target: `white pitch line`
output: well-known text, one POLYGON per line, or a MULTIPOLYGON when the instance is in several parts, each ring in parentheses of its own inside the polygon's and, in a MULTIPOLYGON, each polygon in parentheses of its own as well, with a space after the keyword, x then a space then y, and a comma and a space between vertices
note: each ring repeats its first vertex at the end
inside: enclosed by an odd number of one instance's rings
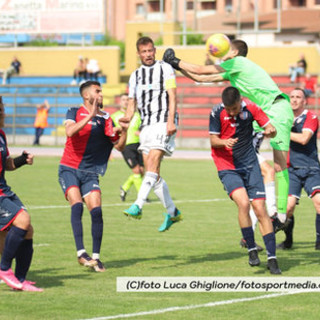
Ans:
POLYGON ((134 313, 124 314, 120 314, 112 316, 100 317, 95 318, 81 319, 82 320, 108 320, 126 318, 131 318, 141 316, 160 314, 177 311, 185 310, 189 310, 203 308, 214 307, 218 306, 244 302, 266 299, 282 296, 296 294, 304 292, 302 291, 293 291, 291 292, 285 292, 273 294, 264 295, 256 297, 244 298, 234 299, 221 301, 211 302, 205 304, 193 305, 183 306, 179 307, 179 306, 153 310, 149 311, 134 313))
POLYGON ((33 244, 33 247, 37 247, 50 246, 50 244, 44 243, 43 244, 39 243, 41 244, 33 244))
MULTIPOLYGON (((178 203, 191 203, 210 202, 217 202, 230 200, 227 198, 223 198, 225 199, 207 199, 187 200, 176 200, 173 202, 178 203)), ((27 208, 31 210, 51 209, 57 209, 66 208, 70 208, 70 206, 68 205, 51 205, 47 206, 28 206, 27 208)), ((123 203, 103 204, 102 203, 102 207, 106 207, 125 206, 129 206, 127 205, 129 204, 121 202, 123 203)), ((146 205, 160 204, 160 201, 153 201, 149 203, 146 203, 146 205)))

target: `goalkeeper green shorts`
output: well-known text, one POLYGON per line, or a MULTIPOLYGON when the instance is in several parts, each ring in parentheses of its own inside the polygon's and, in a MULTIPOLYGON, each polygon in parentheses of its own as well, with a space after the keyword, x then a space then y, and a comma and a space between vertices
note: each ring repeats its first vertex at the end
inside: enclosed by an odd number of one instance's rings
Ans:
POLYGON ((294 117, 292 109, 290 103, 285 99, 280 99, 275 101, 272 105, 266 112, 267 115, 271 121, 272 125, 276 128, 277 134, 275 137, 270 139, 270 144, 273 149, 283 151, 288 151, 290 144, 290 134, 293 122, 294 117))

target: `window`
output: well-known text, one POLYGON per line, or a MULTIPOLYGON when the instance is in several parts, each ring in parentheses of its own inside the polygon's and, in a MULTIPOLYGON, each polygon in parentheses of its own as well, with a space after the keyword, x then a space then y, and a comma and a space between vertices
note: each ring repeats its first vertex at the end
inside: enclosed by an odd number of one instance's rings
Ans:
POLYGON ((136 7, 136 14, 139 15, 144 15, 145 13, 145 9, 143 4, 137 4, 136 7))
POLYGON ((306 7, 306 0, 290 0, 290 3, 292 7, 306 7))
POLYGON ((192 1, 187 1, 187 8, 185 9, 189 10, 193 10, 194 8, 194 2, 192 1))
POLYGON ((201 9, 204 10, 216 10, 216 1, 205 1, 201 2, 201 9))
POLYGON ((232 0, 225 0, 225 11, 230 12, 232 12, 232 0))
POLYGON ((148 2, 149 6, 149 11, 152 12, 160 12, 160 1, 150 1, 148 2))

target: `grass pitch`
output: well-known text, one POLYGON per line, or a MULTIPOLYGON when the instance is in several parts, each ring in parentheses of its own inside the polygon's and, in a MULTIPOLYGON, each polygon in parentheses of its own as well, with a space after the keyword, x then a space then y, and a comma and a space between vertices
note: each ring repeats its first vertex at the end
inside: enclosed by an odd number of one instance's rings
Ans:
MULTIPOLYGON (((194 161, 166 159, 162 165, 162 175, 167 182, 172 196, 184 217, 183 221, 172 226, 171 230, 161 234, 157 230, 163 220, 163 208, 152 192, 150 197, 152 201, 144 206, 141 221, 127 219, 121 212, 135 200, 136 193, 133 187, 125 203, 121 203, 119 196, 119 187, 130 172, 122 159, 111 161, 105 177, 101 178, 104 222, 104 234, 101 257, 107 269, 105 273, 98 274, 78 265, 70 222, 70 208, 65 200, 57 180, 58 157, 37 157, 33 167, 25 166, 15 172, 8 172, 6 176, 8 183, 29 209, 35 231, 34 240, 34 256, 28 279, 36 281, 38 286, 45 289, 44 293, 14 292, 4 284, 0 284, 0 319, 124 319, 135 313, 134 319, 156 320, 161 319, 291 319, 318 319, 319 293, 303 293, 253 300, 258 297, 272 294, 254 292, 162 293, 121 293, 116 291, 116 279, 121 276, 190 277, 234 276, 245 277, 271 277, 266 267, 266 256, 265 251, 260 254, 261 266, 253 268, 249 267, 246 250, 239 248, 240 232, 235 204, 229 200, 217 176, 213 162, 205 160, 194 161), (172 307, 185 307, 174 311, 162 311, 172 307), (221 305, 205 305, 221 301, 221 305), (143 316, 142 312, 153 312, 143 316)), ((296 211, 296 221, 293 250, 276 252, 284 276, 320 276, 319 252, 314 250, 315 232, 315 212, 311 201, 304 195, 296 211)), ((88 252, 91 253, 90 216, 85 208, 83 217, 85 241, 88 252)), ((258 230, 255 239, 260 244, 264 244, 258 230)), ((278 243, 285 238, 280 232, 277 236, 278 243)))

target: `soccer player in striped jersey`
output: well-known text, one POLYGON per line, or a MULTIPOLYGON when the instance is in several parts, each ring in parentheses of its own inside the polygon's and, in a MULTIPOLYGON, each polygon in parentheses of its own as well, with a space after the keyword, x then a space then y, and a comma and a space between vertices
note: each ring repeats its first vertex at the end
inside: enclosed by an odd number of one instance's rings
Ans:
POLYGON ((172 67, 163 61, 159 61, 155 60, 155 56, 156 50, 152 39, 148 37, 140 37, 136 43, 137 53, 141 61, 142 65, 131 74, 129 82, 129 103, 125 118, 131 120, 134 114, 135 108, 138 108, 142 121, 140 137, 140 145, 139 149, 143 154, 143 158, 146 171, 136 201, 128 209, 124 211, 125 215, 140 219, 142 214, 142 208, 147 199, 149 193, 153 188, 156 195, 160 200, 166 209, 165 218, 163 224, 157 229, 161 232, 168 230, 172 225, 182 219, 181 213, 174 204, 170 195, 168 187, 164 179, 160 175, 160 171, 161 161, 164 155, 170 156, 174 150, 175 146, 175 137, 177 129, 176 94, 176 88, 175 73, 172 67))
MULTIPOLYGON (((14 158, 10 157, 5 132, 0 129, 0 234, 0 252, 1 256, 0 271, 0 279, 4 281, 8 286, 16 290, 39 292, 44 290, 36 287, 34 283, 25 279, 31 265, 33 254, 33 228, 31 224, 31 219, 29 214, 19 198, 11 189, 7 184, 5 177, 5 172, 15 170, 26 164, 33 165, 33 155, 24 151, 20 156, 14 158), (15 272, 11 270, 13 259, 15 259, 15 272)), ((0 98, 0 128, 4 126, 4 119, 5 115, 1 97, 0 98)))
POLYGON ((316 233, 315 249, 320 251, 320 165, 318 156, 317 141, 317 134, 319 125, 317 115, 306 108, 307 103, 304 89, 297 88, 290 92, 290 102, 295 117, 291 132, 291 140, 288 160, 289 180, 289 193, 287 213, 287 220, 285 229, 286 239, 276 247, 282 249, 290 249, 293 243, 294 213, 295 208, 299 201, 303 187, 308 196, 312 200, 316 213, 315 225, 316 233))
POLYGON ((252 222, 249 214, 250 202, 252 206, 260 224, 260 228, 267 251, 268 259, 267 267, 272 274, 282 274, 278 266, 276 256, 275 236, 271 222, 265 208, 265 189, 257 157, 252 142, 252 136, 253 128, 252 124, 254 120, 264 129, 264 135, 268 137, 275 137, 276 131, 266 114, 256 105, 248 100, 242 100, 238 89, 234 87, 227 87, 222 94, 222 98, 223 104, 213 108, 210 115, 209 126, 210 140, 213 159, 217 168, 219 177, 230 198, 235 202, 238 208, 238 218, 243 237, 247 243, 249 258, 249 265, 256 266, 260 264, 252 227, 252 222))
POLYGON ((112 120, 108 113, 101 110, 103 98, 101 86, 99 82, 95 81, 87 81, 80 86, 80 93, 84 103, 79 107, 70 108, 66 116, 65 127, 67 138, 63 155, 60 162, 59 171, 59 182, 63 192, 71 207, 71 223, 77 251, 78 261, 81 265, 94 268, 96 272, 105 272, 104 266, 100 259, 100 253, 103 231, 103 221, 101 205, 101 193, 99 183, 99 175, 104 175, 107 168, 108 160, 113 147, 120 151, 124 148, 126 140, 126 132, 129 125, 122 120, 119 121, 121 128, 115 128, 112 120), (82 224, 83 204, 83 200, 91 214, 91 228, 93 253, 91 258, 87 253, 83 241, 83 228, 82 224))

